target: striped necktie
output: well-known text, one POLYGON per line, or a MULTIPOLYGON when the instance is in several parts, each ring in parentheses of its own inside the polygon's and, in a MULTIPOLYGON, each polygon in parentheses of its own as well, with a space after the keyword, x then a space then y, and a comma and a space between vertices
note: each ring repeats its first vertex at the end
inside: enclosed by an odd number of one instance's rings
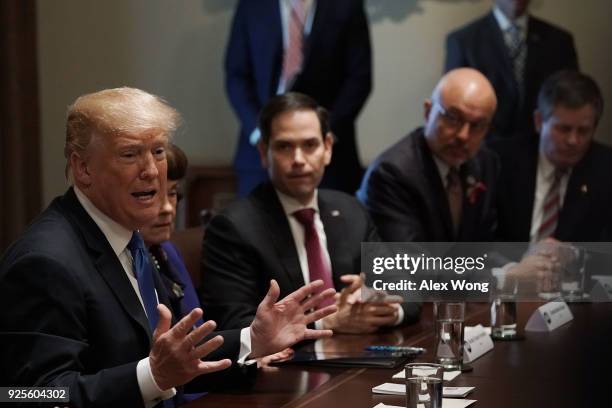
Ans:
POLYGON ((553 181, 543 203, 542 217, 542 221, 538 229, 537 236, 537 241, 553 236, 557 227, 561 207, 560 202, 560 188, 562 177, 564 176, 565 172, 559 169, 556 169, 553 174, 553 181))
POLYGON ((285 89, 289 90, 293 80, 302 68, 303 58, 304 29, 306 18, 306 13, 305 0, 294 0, 291 7, 288 28, 288 43, 284 55, 282 73, 282 80, 285 84, 285 89))
POLYGON ((524 91, 524 72, 527 53, 527 49, 526 44, 521 35, 521 27, 512 23, 507 29, 509 41, 508 46, 511 61, 512 59, 514 76, 517 83, 520 97, 522 102, 524 91))

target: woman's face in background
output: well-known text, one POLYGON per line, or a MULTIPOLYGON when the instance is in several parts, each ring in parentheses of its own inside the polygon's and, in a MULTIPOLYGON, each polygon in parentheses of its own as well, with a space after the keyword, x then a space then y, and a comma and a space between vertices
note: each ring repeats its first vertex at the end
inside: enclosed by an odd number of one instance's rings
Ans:
POLYGON ((144 240, 147 246, 159 244, 170 239, 171 234, 174 229, 174 225, 176 214, 176 210, 178 199, 178 180, 168 180, 167 185, 167 191, 165 196, 159 213, 156 219, 149 225, 141 229, 144 240))

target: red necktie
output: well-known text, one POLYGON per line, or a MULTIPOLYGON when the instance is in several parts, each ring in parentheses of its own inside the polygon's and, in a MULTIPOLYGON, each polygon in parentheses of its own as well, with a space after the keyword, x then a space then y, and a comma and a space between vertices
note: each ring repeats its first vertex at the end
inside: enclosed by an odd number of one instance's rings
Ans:
POLYGON ((554 178, 551 186, 545 198, 543 206, 542 217, 542 221, 538 229, 537 236, 537 241, 553 236, 557 226, 560 209, 560 186, 563 175, 563 171, 557 169, 554 173, 554 178))
POLYGON ((284 54, 282 74, 282 79, 285 84, 285 89, 289 89, 291 82, 301 69, 303 60, 303 37, 306 14, 304 0, 293 0, 289 18, 288 31, 289 37, 287 47, 284 54))
MULTIPOLYGON (((321 291, 334 287, 332 279, 331 273, 325 261, 318 234, 316 230, 314 219, 315 210, 311 208, 296 211, 292 215, 303 225, 305 232, 305 236, 304 241, 307 257, 309 272, 310 282, 317 280, 322 280, 324 285, 321 291)), ((334 303, 332 298, 327 301, 319 305, 320 308, 334 303)))

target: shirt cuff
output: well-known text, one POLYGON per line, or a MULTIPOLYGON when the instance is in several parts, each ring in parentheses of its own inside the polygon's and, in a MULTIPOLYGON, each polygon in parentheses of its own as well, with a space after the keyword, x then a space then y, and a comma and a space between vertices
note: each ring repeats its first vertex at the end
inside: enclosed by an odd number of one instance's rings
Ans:
POLYGON ((139 386, 145 407, 146 408, 151 408, 163 400, 171 399, 176 394, 176 388, 171 388, 165 391, 160 389, 153 377, 150 366, 149 358, 148 357, 139 361, 136 368, 137 372, 137 381, 139 386))
POLYGON ((254 359, 247 360, 247 358, 250 354, 252 350, 251 343, 251 339, 250 326, 245 328, 241 329, 240 336, 240 348, 237 362, 236 363, 240 365, 251 365, 257 361, 254 359))
POLYGON ((398 326, 399 325, 403 322, 404 318, 404 310, 401 304, 396 303, 392 304, 396 307, 398 314, 396 321, 394 322, 394 326, 398 326))
POLYGON ((259 128, 257 126, 251 133, 249 137, 249 143, 254 146, 258 144, 260 137, 261 139, 261 133, 259 128))

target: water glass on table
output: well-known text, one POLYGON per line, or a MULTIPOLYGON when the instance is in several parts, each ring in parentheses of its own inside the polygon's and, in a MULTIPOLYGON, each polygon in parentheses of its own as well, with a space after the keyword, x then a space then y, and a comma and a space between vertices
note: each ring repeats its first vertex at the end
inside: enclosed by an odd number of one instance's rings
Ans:
POLYGON ((465 310, 465 302, 434 302, 434 309, 435 331, 435 349, 434 354, 437 362, 443 366, 446 371, 462 370, 463 362, 464 322, 465 310))
POLYGON ((406 408, 442 408, 443 384, 443 374, 444 370, 443 365, 426 363, 410 363, 405 366, 406 388, 406 408))
POLYGON ((511 295, 498 295, 491 304, 490 316, 491 334, 492 339, 505 340, 515 339, 518 338, 517 327, 517 307, 515 297, 511 295))

